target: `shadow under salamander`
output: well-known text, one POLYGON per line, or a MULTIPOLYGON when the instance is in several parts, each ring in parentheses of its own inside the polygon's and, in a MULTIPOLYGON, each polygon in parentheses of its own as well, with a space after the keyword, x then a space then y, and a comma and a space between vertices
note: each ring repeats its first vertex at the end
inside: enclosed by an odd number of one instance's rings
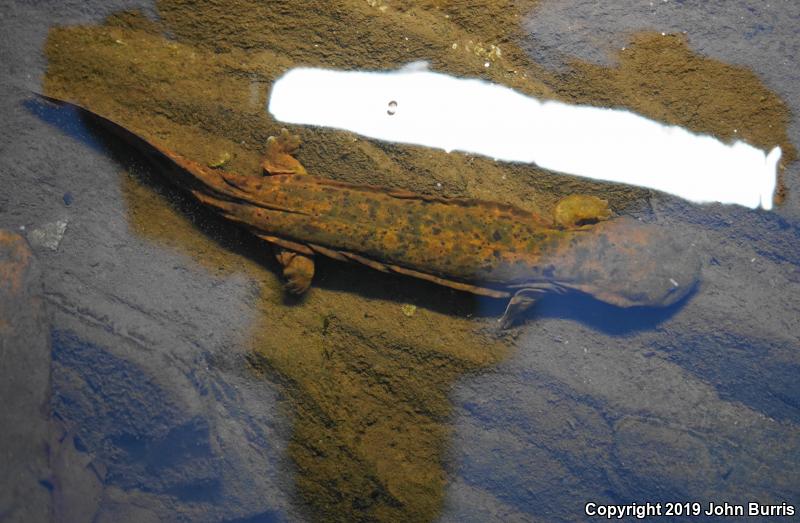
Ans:
POLYGON ((560 295, 551 295, 544 297, 534 308, 530 316, 541 318, 573 319, 607 335, 625 335, 637 332, 651 330, 671 317, 686 304, 697 291, 696 286, 692 291, 676 303, 666 307, 647 307, 641 306, 625 308, 607 304, 588 295, 577 292, 560 295))

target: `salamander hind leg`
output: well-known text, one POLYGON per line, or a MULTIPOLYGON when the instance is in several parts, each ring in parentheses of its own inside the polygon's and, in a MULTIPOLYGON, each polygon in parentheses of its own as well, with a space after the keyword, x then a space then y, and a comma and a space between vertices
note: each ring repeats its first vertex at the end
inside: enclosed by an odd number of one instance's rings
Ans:
POLYGON ((613 215, 608 205, 608 201, 594 196, 580 195, 571 195, 560 200, 557 204, 554 210, 553 217, 556 224, 562 228, 567 229, 572 229, 606 220, 613 215))
POLYGON ((278 137, 270 136, 267 141, 266 153, 262 165, 265 175, 277 175, 296 174, 301 175, 308 174, 302 165, 292 154, 297 151, 301 143, 299 136, 292 134, 284 127, 278 137))
POLYGON ((310 286, 314 275, 315 269, 313 258, 307 255, 281 247, 275 246, 275 255, 277 260, 283 268, 283 274, 285 281, 285 287, 288 292, 295 295, 299 295, 305 293, 310 286))

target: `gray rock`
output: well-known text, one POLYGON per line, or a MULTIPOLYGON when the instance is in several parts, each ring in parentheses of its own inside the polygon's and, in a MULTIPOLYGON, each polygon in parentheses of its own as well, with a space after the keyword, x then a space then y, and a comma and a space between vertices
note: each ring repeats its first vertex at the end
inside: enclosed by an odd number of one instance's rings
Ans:
POLYGON ((2 406, 0 413, 0 469, 0 520, 14 522, 48 521, 50 517, 52 484, 47 451, 49 429, 47 411, 49 393, 50 363, 49 327, 42 299, 41 271, 25 239, 17 234, 0 229, 0 399, 2 406))
POLYGON ((54 222, 45 224, 40 227, 28 231, 27 237, 31 245, 35 247, 47 248, 52 251, 57 251, 63 237, 67 228, 68 220, 58 220, 54 222))

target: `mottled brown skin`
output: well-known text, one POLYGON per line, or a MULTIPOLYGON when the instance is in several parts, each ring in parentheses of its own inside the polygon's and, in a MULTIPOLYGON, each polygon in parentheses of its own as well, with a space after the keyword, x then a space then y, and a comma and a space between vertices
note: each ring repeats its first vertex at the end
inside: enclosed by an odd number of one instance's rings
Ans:
POLYGON ((89 110, 74 106, 102 122, 169 172, 174 181, 225 217, 248 228, 254 234, 277 246, 276 258, 283 266, 289 292, 301 293, 308 289, 313 275, 313 256, 319 254, 343 261, 356 261, 380 271, 406 274, 465 291, 493 297, 512 297, 502 321, 507 326, 544 292, 574 289, 616 306, 664 306, 676 302, 695 285, 700 267, 697 258, 659 229, 624 217, 603 222, 611 215, 603 199, 572 195, 556 208, 555 221, 505 204, 479 200, 439 198, 370 186, 353 185, 310 175, 291 154, 300 142, 287 133, 269 140, 264 168, 270 176, 256 177, 211 169, 145 139, 89 110))

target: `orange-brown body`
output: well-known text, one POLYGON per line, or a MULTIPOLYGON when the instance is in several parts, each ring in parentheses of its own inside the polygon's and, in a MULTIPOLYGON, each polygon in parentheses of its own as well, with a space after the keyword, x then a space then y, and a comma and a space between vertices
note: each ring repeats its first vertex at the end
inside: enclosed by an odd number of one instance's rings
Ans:
POLYGON ((271 139, 265 166, 272 176, 254 177, 208 168, 141 137, 107 119, 77 107, 101 121, 153 159, 178 183, 203 203, 262 238, 280 247, 278 254, 293 292, 305 292, 313 275, 313 256, 319 254, 342 260, 359 262, 378 270, 406 274, 470 292, 495 297, 513 296, 504 318, 508 324, 514 316, 531 305, 542 292, 569 289, 585 292, 599 299, 620 306, 660 306, 674 303, 695 284, 699 267, 697 259, 658 228, 627 218, 610 219, 607 209, 587 211, 601 199, 588 197, 570 199, 556 211, 556 221, 514 207, 489 201, 440 198, 370 186, 353 185, 305 174, 305 170, 290 154, 298 145, 285 136, 278 140, 271 139))

